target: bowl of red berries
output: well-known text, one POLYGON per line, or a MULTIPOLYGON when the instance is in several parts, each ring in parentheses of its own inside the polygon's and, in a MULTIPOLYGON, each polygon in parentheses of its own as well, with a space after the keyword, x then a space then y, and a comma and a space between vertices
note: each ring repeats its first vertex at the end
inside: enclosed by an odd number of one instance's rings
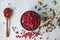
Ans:
POLYGON ((26 11, 26 13, 25 11, 21 17, 21 24, 24 29, 31 31, 37 29, 39 27, 40 23, 41 19, 40 21, 40 16, 37 12, 33 11, 26 11))

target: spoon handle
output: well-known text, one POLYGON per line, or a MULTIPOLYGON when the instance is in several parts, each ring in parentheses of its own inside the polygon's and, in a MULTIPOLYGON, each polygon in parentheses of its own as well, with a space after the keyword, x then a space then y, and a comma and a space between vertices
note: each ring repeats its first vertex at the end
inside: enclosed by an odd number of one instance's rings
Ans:
POLYGON ((6 21, 6 37, 9 37, 9 33, 8 26, 8 18, 6 21))

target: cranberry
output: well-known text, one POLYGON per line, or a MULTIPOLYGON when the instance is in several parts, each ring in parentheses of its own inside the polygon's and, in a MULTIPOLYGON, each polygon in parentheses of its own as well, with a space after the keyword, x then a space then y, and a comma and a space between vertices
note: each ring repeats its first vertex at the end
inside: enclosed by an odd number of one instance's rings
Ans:
POLYGON ((5 8, 4 11, 4 15, 8 20, 10 18, 12 11, 10 8, 5 8))
POLYGON ((39 38, 42 39, 42 37, 39 38))
POLYGON ((32 11, 28 11, 24 13, 21 18, 21 23, 24 29, 32 31, 30 30, 34 30, 38 28, 40 24, 40 17, 36 12, 32 11))

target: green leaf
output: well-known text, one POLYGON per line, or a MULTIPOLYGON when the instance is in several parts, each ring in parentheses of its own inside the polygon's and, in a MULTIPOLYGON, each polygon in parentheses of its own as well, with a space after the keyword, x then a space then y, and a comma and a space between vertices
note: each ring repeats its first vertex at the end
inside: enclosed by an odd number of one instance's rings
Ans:
POLYGON ((42 5, 42 2, 39 2, 40 5, 42 5))
POLYGON ((60 18, 57 19, 60 21, 60 18))
POLYGON ((52 30, 48 31, 51 32, 52 32, 52 30))
POLYGON ((50 22, 51 21, 48 21, 48 25, 50 22))
POLYGON ((42 19, 44 22, 48 20, 47 17, 47 11, 46 11, 42 13, 44 14, 43 15, 42 19))
POLYGON ((59 20, 57 20, 60 25, 60 18, 57 19, 59 20))
POLYGON ((56 16, 56 14, 54 10, 53 11, 53 15, 56 16))
POLYGON ((54 5, 58 4, 57 3, 57 1, 55 0, 53 0, 54 5))
POLYGON ((43 17, 45 18, 42 19, 44 22, 47 21, 47 17, 43 17))
POLYGON ((60 23, 58 23, 59 28, 60 27, 60 23))
POLYGON ((55 18, 58 19, 58 17, 55 18))

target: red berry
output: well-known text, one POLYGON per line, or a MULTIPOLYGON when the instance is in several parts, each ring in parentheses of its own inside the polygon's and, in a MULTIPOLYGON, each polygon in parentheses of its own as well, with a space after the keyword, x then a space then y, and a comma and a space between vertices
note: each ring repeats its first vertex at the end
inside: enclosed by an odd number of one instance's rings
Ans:
POLYGON ((39 38, 42 39, 42 37, 39 38))
POLYGON ((4 15, 8 20, 10 18, 12 11, 10 8, 5 8, 4 11, 4 15))
POLYGON ((18 32, 17 30, 16 34, 20 33, 18 32))

